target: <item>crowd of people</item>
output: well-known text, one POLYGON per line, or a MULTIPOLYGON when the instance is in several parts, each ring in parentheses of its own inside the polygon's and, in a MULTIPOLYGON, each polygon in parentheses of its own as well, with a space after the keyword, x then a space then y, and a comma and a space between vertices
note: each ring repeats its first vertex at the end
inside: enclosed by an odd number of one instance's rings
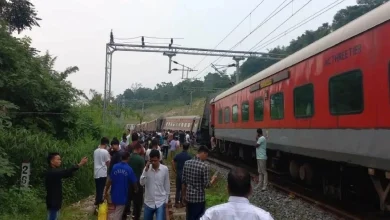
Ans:
MULTIPOLYGON (((170 196, 170 179, 169 170, 165 163, 171 162, 171 168, 175 175, 176 187, 175 204, 176 208, 186 207, 186 216, 187 220, 210 219, 257 219, 272 220, 271 214, 250 204, 248 198, 252 191, 251 178, 248 172, 242 169, 233 169, 228 176, 228 190, 230 197, 228 203, 210 208, 206 211, 206 202, 205 189, 213 185, 217 180, 217 175, 209 176, 209 167, 205 162, 209 153, 209 148, 201 145, 193 159, 188 152, 189 147, 193 144, 194 136, 181 131, 175 132, 170 131, 164 132, 129 132, 123 135, 121 141, 114 137, 110 142, 105 136, 101 139, 100 144, 95 150, 93 155, 94 169, 94 176, 96 188, 95 203, 96 208, 105 201, 113 204, 115 208, 113 215, 113 220, 131 219, 139 220, 143 209, 143 220, 150 220, 162 220, 169 219, 168 203, 170 196)), ((57 220, 62 203, 62 178, 71 177, 76 170, 88 162, 88 158, 83 158, 78 165, 67 169, 61 169, 61 156, 57 153, 51 153, 48 157, 49 170, 46 175, 46 185, 47 193, 46 200, 48 212, 48 220, 57 220)), ((266 172, 264 167, 266 140, 262 135, 262 130, 258 129, 256 148, 259 169, 262 190, 266 190, 267 178, 266 172)))

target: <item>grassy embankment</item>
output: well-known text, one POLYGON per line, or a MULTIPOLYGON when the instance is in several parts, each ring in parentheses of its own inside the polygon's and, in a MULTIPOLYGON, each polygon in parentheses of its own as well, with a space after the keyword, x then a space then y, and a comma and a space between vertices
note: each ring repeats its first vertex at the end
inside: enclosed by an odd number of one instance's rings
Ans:
MULTIPOLYGON (((205 99, 196 99, 195 101, 194 99, 192 106, 186 105, 182 103, 177 103, 175 102, 169 103, 162 105, 157 105, 149 107, 146 107, 144 111, 144 120, 142 121, 147 122, 153 120, 161 116, 166 116, 164 117, 173 116, 194 115, 202 115, 204 106, 205 99)), ((134 118, 129 119, 125 122, 127 123, 139 123, 139 121, 134 117, 134 118)))
MULTIPOLYGON (((219 175, 215 184, 206 190, 206 207, 208 208, 212 206, 227 202, 229 195, 228 197, 227 186, 227 179, 224 178, 220 175, 219 175)), ((196 150, 191 148, 189 151, 192 156, 196 155, 196 150)), ((210 177, 215 174, 215 170, 211 169, 210 177)))

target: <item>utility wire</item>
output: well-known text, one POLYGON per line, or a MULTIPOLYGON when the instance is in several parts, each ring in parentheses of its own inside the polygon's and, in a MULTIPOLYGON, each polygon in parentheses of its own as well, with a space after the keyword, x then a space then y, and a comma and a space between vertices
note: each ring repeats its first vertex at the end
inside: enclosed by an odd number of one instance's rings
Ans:
POLYGON ((290 4, 295 0, 290 0, 287 4, 280 9, 278 8, 280 7, 288 0, 284 0, 269 16, 262 21, 259 25, 243 38, 238 42, 230 49, 228 50, 231 50, 238 46, 240 44, 245 40, 252 34, 256 31, 267 22, 279 13, 290 4), (277 11, 278 9, 280 10, 275 13, 276 9, 277 11), (273 14, 274 13, 276 14, 273 14))
POLYGON ((327 6, 318 11, 307 18, 303 20, 297 24, 284 31, 278 35, 271 39, 261 45, 258 46, 256 50, 258 51, 266 47, 272 43, 278 40, 283 37, 287 34, 295 30, 300 27, 316 18, 333 8, 345 1, 346 0, 336 0, 327 6))
POLYGON ((248 51, 254 50, 253 49, 262 42, 269 36, 273 33, 289 20, 295 15, 300 12, 303 8, 309 4, 312 0, 307 1, 302 7, 301 7, 295 12, 291 15, 278 26, 272 31, 257 43, 248 51))
MULTIPOLYGON (((235 47, 241 43, 257 30, 259 28, 267 22, 281 11, 286 7, 294 1, 292 0, 291 0, 284 6, 278 11, 278 9, 288 0, 285 0, 272 12, 258 25, 257 25, 255 29, 254 29, 247 35, 236 44, 228 50, 231 50, 235 48, 235 47)), ((211 64, 208 65, 194 76, 195 77, 199 75, 205 71, 205 70, 211 66, 211 64)), ((219 61, 222 57, 220 57, 218 58, 211 63, 215 63, 219 61)))
MULTIPOLYGON (((238 28, 247 18, 251 16, 251 14, 266 0, 262 0, 249 14, 245 17, 223 38, 214 48, 215 49, 223 42, 238 28)), ((208 56, 204 56, 193 68, 194 70, 202 61, 203 63, 203 60, 208 56)))

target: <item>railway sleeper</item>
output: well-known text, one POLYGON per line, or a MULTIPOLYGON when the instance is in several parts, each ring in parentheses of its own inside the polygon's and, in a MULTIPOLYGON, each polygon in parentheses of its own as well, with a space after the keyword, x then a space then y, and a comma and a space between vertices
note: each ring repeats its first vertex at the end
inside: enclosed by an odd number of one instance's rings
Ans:
POLYGON ((375 189, 378 194, 379 198, 379 202, 381 211, 390 211, 390 205, 388 197, 390 189, 390 173, 389 171, 385 172, 385 179, 384 177, 378 174, 382 174, 382 172, 378 171, 376 175, 376 170, 371 168, 368 168, 368 174, 369 174, 372 181, 375 189), (385 189, 383 186, 383 182, 385 182, 385 189))

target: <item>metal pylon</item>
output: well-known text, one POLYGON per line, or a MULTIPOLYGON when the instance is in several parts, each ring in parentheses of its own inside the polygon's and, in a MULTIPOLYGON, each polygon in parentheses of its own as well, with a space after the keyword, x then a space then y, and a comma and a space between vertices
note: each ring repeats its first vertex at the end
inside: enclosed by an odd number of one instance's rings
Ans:
POLYGON ((106 47, 106 55, 105 74, 105 78, 104 97, 103 116, 103 122, 105 125, 106 121, 107 109, 110 101, 111 95, 111 88, 112 68, 112 58, 114 50, 107 44, 106 47))

